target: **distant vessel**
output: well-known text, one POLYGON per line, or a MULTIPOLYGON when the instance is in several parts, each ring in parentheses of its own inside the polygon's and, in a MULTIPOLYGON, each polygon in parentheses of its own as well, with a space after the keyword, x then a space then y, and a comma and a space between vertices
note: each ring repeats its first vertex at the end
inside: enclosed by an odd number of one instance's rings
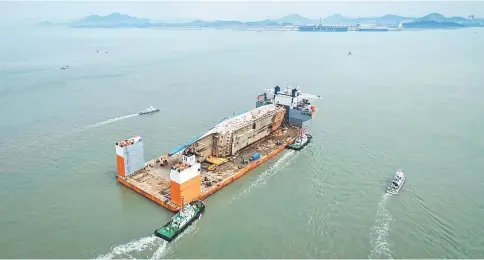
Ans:
POLYGON ((148 108, 144 110, 139 112, 138 114, 140 115, 152 113, 157 112, 160 110, 157 108, 153 108, 155 107, 152 106, 148 107, 148 108))
POLYGON ((324 25, 323 26, 322 21, 320 18, 319 24, 315 25, 307 25, 299 26, 298 31, 305 32, 347 32, 349 27, 349 25, 324 25))
POLYGON ((400 169, 396 172, 396 173, 391 183, 388 187, 387 189, 387 193, 394 195, 396 195, 399 191, 404 183, 406 179, 406 175, 404 171, 400 169))
POLYGON ((286 148, 289 149, 298 151, 302 149, 309 143, 312 138, 313 137, 309 134, 303 132, 301 128, 301 130, 299 134, 293 143, 288 145, 286 148))
POLYGON ((64 70, 69 68, 69 66, 67 65, 63 66, 59 69, 64 70))
POLYGON ((366 25, 362 25, 358 23, 356 26, 356 31, 367 32, 385 32, 389 31, 389 28, 385 26, 379 26, 374 24, 366 25))
POLYGON ((159 229, 155 230, 154 234, 159 237, 169 242, 176 238, 182 232, 199 217, 201 213, 205 210, 205 206, 203 202, 199 200, 195 200, 187 204, 182 204, 180 211, 173 216, 169 222, 159 229))

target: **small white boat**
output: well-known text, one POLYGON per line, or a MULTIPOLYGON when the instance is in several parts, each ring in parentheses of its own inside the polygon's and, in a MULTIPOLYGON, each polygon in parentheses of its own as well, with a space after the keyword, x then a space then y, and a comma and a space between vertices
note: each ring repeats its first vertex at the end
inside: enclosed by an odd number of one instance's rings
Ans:
POLYGON ((403 185, 406 179, 406 174, 403 170, 399 169, 395 174, 395 175, 391 183, 388 187, 387 189, 387 193, 394 195, 396 195, 399 191, 403 185))
POLYGON ((140 115, 152 113, 157 112, 160 110, 157 108, 153 108, 155 107, 152 106, 148 107, 148 108, 144 110, 139 112, 138 114, 140 115))
POLYGON ((63 66, 59 69, 64 70, 69 68, 69 66, 67 65, 63 66))

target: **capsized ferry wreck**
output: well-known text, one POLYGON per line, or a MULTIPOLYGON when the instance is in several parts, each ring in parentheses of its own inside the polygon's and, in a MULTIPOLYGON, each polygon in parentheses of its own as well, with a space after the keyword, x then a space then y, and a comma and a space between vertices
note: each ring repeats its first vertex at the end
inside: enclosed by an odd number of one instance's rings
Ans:
POLYGON ((195 200, 202 200, 247 173, 283 150, 288 145, 294 142, 301 128, 307 127, 316 112, 316 107, 310 102, 321 97, 303 93, 296 88, 287 87, 283 90, 278 86, 272 89, 267 89, 257 97, 256 108, 247 112, 224 120, 202 135, 164 155, 145 163, 143 145, 143 139, 139 136, 116 143, 117 180, 121 183, 157 203, 174 212, 179 210, 183 202, 188 203, 195 200))

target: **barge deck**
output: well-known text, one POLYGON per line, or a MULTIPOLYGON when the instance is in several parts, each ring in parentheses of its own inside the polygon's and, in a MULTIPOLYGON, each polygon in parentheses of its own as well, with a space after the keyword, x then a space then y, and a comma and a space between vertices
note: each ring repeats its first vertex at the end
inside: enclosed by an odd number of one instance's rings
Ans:
MULTIPOLYGON (((201 190, 200 195, 195 199, 202 200, 229 184, 278 154, 294 141, 298 134, 299 128, 287 125, 281 127, 266 137, 246 147, 233 156, 229 157, 227 162, 210 171, 207 165, 202 163, 200 172, 201 190), (257 152, 261 154, 260 158, 256 160, 247 162, 252 154, 257 152)), ((180 207, 172 201, 170 191, 170 168, 180 159, 178 154, 171 157, 159 157, 162 158, 168 158, 167 164, 163 165, 158 157, 148 162, 144 168, 129 176, 122 176, 118 174, 116 177, 119 182, 144 196, 158 204, 174 212, 178 211, 180 207)))

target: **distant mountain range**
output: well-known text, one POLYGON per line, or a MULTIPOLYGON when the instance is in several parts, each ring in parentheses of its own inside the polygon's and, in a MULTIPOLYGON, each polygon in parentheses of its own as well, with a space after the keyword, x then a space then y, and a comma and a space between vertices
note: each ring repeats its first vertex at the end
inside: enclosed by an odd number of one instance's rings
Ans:
POLYGON ((116 12, 110 14, 106 16, 92 15, 85 17, 77 21, 68 24, 72 27, 102 27, 100 28, 107 27, 134 27, 151 24, 153 22, 148 19, 143 19, 134 17, 116 12))
MULTIPOLYGON (((319 23, 320 19, 312 19, 304 17, 298 14, 292 14, 276 19, 268 19, 260 21, 246 22, 238 21, 234 20, 230 21, 223 21, 219 20, 213 21, 206 21, 200 20, 173 22, 166 22, 154 21, 147 19, 138 18, 116 12, 105 16, 91 15, 67 24, 69 27, 84 28, 153 28, 159 27, 164 28, 235 28, 258 27, 276 27, 285 26, 314 25, 319 23)), ((372 24, 394 26, 401 22, 404 28, 441 28, 479 26, 484 26, 484 19, 469 19, 461 17, 446 17, 437 13, 432 13, 423 17, 407 17, 389 14, 379 17, 367 17, 351 18, 345 17, 340 14, 335 14, 321 20, 323 24, 341 24, 354 25, 358 23, 363 24, 372 24)), ((40 23, 45 26, 51 24, 48 22, 40 23)))
POLYGON ((452 17, 448 18, 440 14, 436 13, 432 13, 425 16, 414 20, 410 23, 404 23, 404 28, 423 28, 421 29, 430 28, 454 28, 476 26, 484 26, 484 22, 483 19, 468 19, 461 17, 452 17))

